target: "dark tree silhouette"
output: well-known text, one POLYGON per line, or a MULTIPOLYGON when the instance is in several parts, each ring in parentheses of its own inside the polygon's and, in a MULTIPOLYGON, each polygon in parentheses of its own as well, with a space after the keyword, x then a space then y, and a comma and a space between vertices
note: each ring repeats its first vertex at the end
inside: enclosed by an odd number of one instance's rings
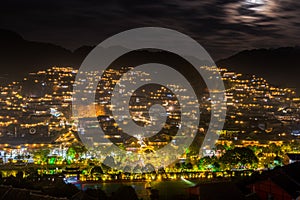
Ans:
POLYGON ((252 166, 256 164, 257 164, 258 160, 253 151, 250 149, 246 147, 237 147, 233 149, 226 152, 220 159, 220 161, 224 164, 229 166, 232 168, 244 168, 247 166, 252 166))

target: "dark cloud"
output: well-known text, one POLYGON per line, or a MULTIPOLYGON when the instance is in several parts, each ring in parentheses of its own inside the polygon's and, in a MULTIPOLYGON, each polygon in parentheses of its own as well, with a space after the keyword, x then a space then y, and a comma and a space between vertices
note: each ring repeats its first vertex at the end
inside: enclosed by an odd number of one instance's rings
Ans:
POLYGON ((292 0, 199 0, 182 1, 178 0, 150 0, 146 1, 136 0, 113 0, 109 1, 89 0, 55 0, 51 1, 29 0, 25 1, 17 0, 2 2, 0 9, 0 28, 5 28, 21 33, 26 39, 50 42, 74 49, 82 45, 93 45, 99 43, 107 37, 130 28, 146 26, 160 26, 175 29, 191 36, 196 39, 216 58, 224 57, 242 49, 298 45, 300 40, 300 2, 292 0))

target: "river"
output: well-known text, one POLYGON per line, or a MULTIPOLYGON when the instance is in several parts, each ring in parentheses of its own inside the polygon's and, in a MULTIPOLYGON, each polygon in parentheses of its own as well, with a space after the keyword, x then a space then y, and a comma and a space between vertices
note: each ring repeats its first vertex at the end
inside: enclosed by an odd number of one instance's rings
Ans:
POLYGON ((152 189, 157 189, 159 192, 159 199, 163 200, 166 199, 186 199, 187 195, 187 188, 194 186, 196 182, 194 180, 193 182, 185 179, 179 179, 181 180, 156 181, 148 182, 148 183, 144 181, 125 182, 115 183, 117 182, 109 183, 90 183, 74 184, 78 187, 84 190, 88 188, 99 188, 101 189, 109 196, 119 188, 124 185, 131 186, 134 188, 137 194, 140 199, 146 200, 150 199, 150 190, 146 188, 150 183, 152 189))

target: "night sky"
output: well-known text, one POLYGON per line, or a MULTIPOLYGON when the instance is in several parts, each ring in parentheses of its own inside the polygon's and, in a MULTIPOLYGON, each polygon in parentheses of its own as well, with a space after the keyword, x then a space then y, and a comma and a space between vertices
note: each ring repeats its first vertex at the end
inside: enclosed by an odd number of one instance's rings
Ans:
POLYGON ((147 26, 157 26, 171 28, 192 36, 205 47, 215 60, 228 56, 245 49, 291 46, 300 45, 300 1, 296 0, 190 0, 186 1, 172 0, 113 0, 109 1, 89 0, 56 0, 51 1, 31 0, 10 0, 1 2, 0 11, 0 28, 12 30, 20 34, 27 40, 46 42, 57 44, 69 49, 73 50, 83 45, 95 45, 116 33, 132 28, 147 26))

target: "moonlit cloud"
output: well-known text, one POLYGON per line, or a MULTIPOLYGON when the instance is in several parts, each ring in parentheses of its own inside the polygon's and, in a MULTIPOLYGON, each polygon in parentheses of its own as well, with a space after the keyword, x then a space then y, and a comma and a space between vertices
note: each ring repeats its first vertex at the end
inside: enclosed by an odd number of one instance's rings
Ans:
POLYGON ((83 45, 95 45, 107 37, 130 28, 145 26, 160 26, 175 29, 191 36, 196 39, 216 58, 227 56, 244 49, 267 47, 293 46, 300 45, 300 2, 292 0, 193 0, 186 1, 174 0, 151 0, 147 1, 133 0, 116 0, 108 1, 84 0, 40 1, 36 0, 20 1, 15 0, 4 3, 0 9, 0 28, 6 28, 21 33, 26 39, 51 42, 73 49, 83 45))

